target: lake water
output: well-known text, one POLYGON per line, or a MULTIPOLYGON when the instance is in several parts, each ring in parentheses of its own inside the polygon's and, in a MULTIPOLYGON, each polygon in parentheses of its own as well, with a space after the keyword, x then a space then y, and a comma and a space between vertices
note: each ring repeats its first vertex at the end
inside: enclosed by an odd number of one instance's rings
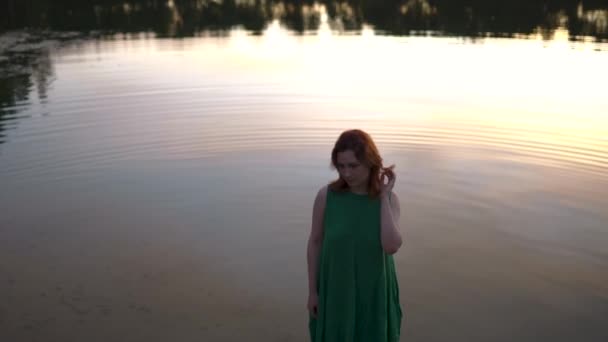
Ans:
POLYGON ((111 39, 85 40, 48 50, 33 73, 11 88, 20 95, 3 104, 0 131, 0 341, 307 341, 307 282, 305 253, 313 200, 317 190, 337 175, 329 166, 331 148, 341 130, 363 128, 374 137, 387 164, 396 164, 396 191, 401 198, 404 245, 395 256, 405 317, 402 341, 608 341, 608 97, 606 93, 608 50, 606 43, 568 40, 567 33, 558 32, 551 41, 541 37, 481 39, 376 35, 370 28, 359 34, 337 35, 322 27, 314 34, 294 35, 274 22, 260 36, 236 29, 223 36, 204 34, 182 39, 119 35, 111 39))

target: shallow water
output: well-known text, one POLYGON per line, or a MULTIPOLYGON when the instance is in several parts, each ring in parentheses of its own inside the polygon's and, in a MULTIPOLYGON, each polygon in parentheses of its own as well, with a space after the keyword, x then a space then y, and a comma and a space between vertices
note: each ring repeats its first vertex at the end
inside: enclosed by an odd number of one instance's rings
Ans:
POLYGON ((608 315, 608 213, 608 99, 605 95, 608 53, 606 44, 536 39, 480 39, 376 36, 370 29, 361 35, 338 36, 323 30, 314 35, 295 36, 274 24, 259 37, 237 29, 227 36, 174 39, 132 38, 84 41, 51 50, 30 77, 11 79, 12 89, 23 89, 0 109, 0 275, 0 328, 2 340, 257 341, 306 341, 307 335, 305 250, 313 198, 318 188, 336 176, 329 166, 329 154, 336 137, 344 129, 361 127, 373 135, 387 164, 397 164, 397 191, 402 203, 401 227, 406 241, 396 258, 404 312, 403 341, 444 341, 448 339, 475 341, 606 341, 605 319, 608 315))

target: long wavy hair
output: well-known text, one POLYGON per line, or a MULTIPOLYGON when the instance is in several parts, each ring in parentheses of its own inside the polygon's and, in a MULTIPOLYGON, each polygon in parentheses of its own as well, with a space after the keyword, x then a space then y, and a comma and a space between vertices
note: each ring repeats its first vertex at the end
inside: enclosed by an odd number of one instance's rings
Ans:
MULTIPOLYGON (((368 181, 368 195, 373 198, 377 198, 380 194, 381 186, 381 181, 380 174, 383 169, 382 159, 374 142, 369 134, 359 129, 354 129, 342 132, 335 144, 331 154, 331 165, 333 169, 337 169, 337 157, 338 153, 348 150, 352 151, 359 162, 365 166, 370 168, 370 173, 368 181)), ((346 181, 340 175, 339 178, 329 184, 329 189, 333 191, 340 192, 348 191, 349 187, 346 181)))

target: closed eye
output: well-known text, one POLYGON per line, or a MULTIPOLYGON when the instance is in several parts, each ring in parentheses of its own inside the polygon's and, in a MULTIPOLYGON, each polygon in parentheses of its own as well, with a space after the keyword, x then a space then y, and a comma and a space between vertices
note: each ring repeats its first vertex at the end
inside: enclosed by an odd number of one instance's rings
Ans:
POLYGON ((348 168, 353 169, 358 167, 359 165, 360 167, 360 163, 350 163, 346 164, 337 164, 337 168, 340 169, 348 168))

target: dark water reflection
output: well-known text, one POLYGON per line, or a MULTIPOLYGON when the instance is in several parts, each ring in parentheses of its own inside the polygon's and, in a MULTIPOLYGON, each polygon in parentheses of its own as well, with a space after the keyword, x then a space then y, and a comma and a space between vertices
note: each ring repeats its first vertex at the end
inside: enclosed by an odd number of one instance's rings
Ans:
MULTIPOLYGON (((3 35, 0 39, 0 70, 1 74, 0 81, 0 145, 5 141, 4 130, 16 127, 19 119, 24 117, 23 110, 28 107, 32 102, 45 103, 47 89, 54 77, 53 65, 50 59, 50 50, 43 44, 37 47, 13 44, 19 39, 12 39, 25 34, 3 35), (16 51, 10 51, 11 46, 16 51), (24 51, 18 51, 21 46, 24 51)), ((36 39, 39 43, 41 39, 36 39)))
POLYGON ((458 38, 378 36, 369 28, 356 35, 337 35, 322 24, 314 34, 294 35, 275 21, 258 35, 238 28, 220 35, 177 39, 150 39, 134 34, 128 39, 92 39, 39 50, 1 81, 0 120, 4 142, 0 147, 0 341, 171 341, 306 341, 306 282, 305 247, 315 190, 335 176, 328 166, 330 148, 341 129, 356 127, 367 129, 376 139, 387 163, 396 163, 405 246, 396 256, 405 316, 404 341, 607 341, 605 319, 608 315, 608 213, 608 103, 602 81, 607 78, 605 43, 573 42, 559 29, 553 39, 486 39, 475 45, 458 38))

